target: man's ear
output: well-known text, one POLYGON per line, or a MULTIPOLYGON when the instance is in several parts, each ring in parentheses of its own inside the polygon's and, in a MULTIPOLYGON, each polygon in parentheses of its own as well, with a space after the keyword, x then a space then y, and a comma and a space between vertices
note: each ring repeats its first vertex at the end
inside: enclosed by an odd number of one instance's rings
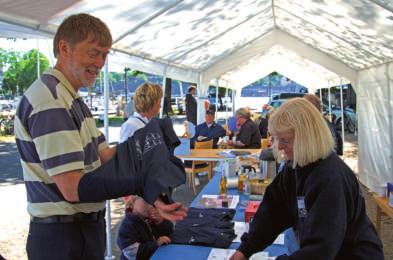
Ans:
POLYGON ((71 47, 69 43, 64 40, 60 40, 58 44, 59 50, 59 57, 68 57, 70 55, 71 51, 71 47))

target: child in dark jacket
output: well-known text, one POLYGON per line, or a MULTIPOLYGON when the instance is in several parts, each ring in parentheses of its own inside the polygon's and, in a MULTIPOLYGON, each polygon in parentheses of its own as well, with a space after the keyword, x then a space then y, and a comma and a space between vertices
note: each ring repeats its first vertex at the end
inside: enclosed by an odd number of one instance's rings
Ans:
POLYGON ((156 209, 147 203, 142 198, 135 196, 130 196, 126 202, 126 209, 125 216, 119 228, 118 234, 117 243, 122 252, 121 259, 124 260, 135 259, 139 260, 148 259, 152 256, 158 247, 164 244, 167 244, 171 242, 169 236, 173 231, 173 225, 170 221, 164 220, 159 214, 156 209))

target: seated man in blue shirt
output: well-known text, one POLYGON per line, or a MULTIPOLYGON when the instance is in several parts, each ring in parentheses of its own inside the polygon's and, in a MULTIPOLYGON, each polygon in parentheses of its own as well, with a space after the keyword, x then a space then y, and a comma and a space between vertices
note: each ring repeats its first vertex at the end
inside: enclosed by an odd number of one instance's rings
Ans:
POLYGON ((193 148, 195 141, 203 142, 204 141, 208 141, 212 139, 213 139, 213 148, 217 148, 217 144, 219 137, 223 137, 226 133, 223 127, 214 121, 215 117, 215 113, 211 110, 207 110, 206 113, 205 118, 205 122, 196 126, 195 136, 191 139, 191 144, 193 148))

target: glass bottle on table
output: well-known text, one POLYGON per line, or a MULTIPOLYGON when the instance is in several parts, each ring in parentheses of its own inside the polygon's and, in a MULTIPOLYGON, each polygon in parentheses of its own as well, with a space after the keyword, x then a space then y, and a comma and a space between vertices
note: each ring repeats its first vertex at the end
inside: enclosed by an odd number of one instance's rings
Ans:
POLYGON ((227 192, 227 177, 229 169, 229 164, 228 160, 225 160, 223 166, 223 170, 221 174, 221 177, 219 185, 219 191, 220 195, 225 195, 227 192))
POLYGON ((221 175, 221 177, 219 187, 219 194, 222 195, 226 195, 227 191, 227 180, 225 175, 224 172, 221 175))
POLYGON ((242 170, 240 168, 238 178, 238 187, 237 185, 238 192, 243 192, 244 184, 245 175, 244 174, 242 170))
POLYGON ((245 171, 243 183, 243 193, 246 195, 250 195, 251 191, 251 185, 249 175, 249 171, 247 168, 245 171))

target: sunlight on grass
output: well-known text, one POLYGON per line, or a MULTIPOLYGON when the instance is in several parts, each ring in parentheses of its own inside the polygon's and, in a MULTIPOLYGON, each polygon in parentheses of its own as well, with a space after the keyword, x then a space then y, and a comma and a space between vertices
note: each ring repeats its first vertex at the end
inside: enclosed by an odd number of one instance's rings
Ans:
POLYGON ((6 136, 0 136, 0 143, 3 142, 15 142, 15 137, 12 135, 8 135, 6 136))

